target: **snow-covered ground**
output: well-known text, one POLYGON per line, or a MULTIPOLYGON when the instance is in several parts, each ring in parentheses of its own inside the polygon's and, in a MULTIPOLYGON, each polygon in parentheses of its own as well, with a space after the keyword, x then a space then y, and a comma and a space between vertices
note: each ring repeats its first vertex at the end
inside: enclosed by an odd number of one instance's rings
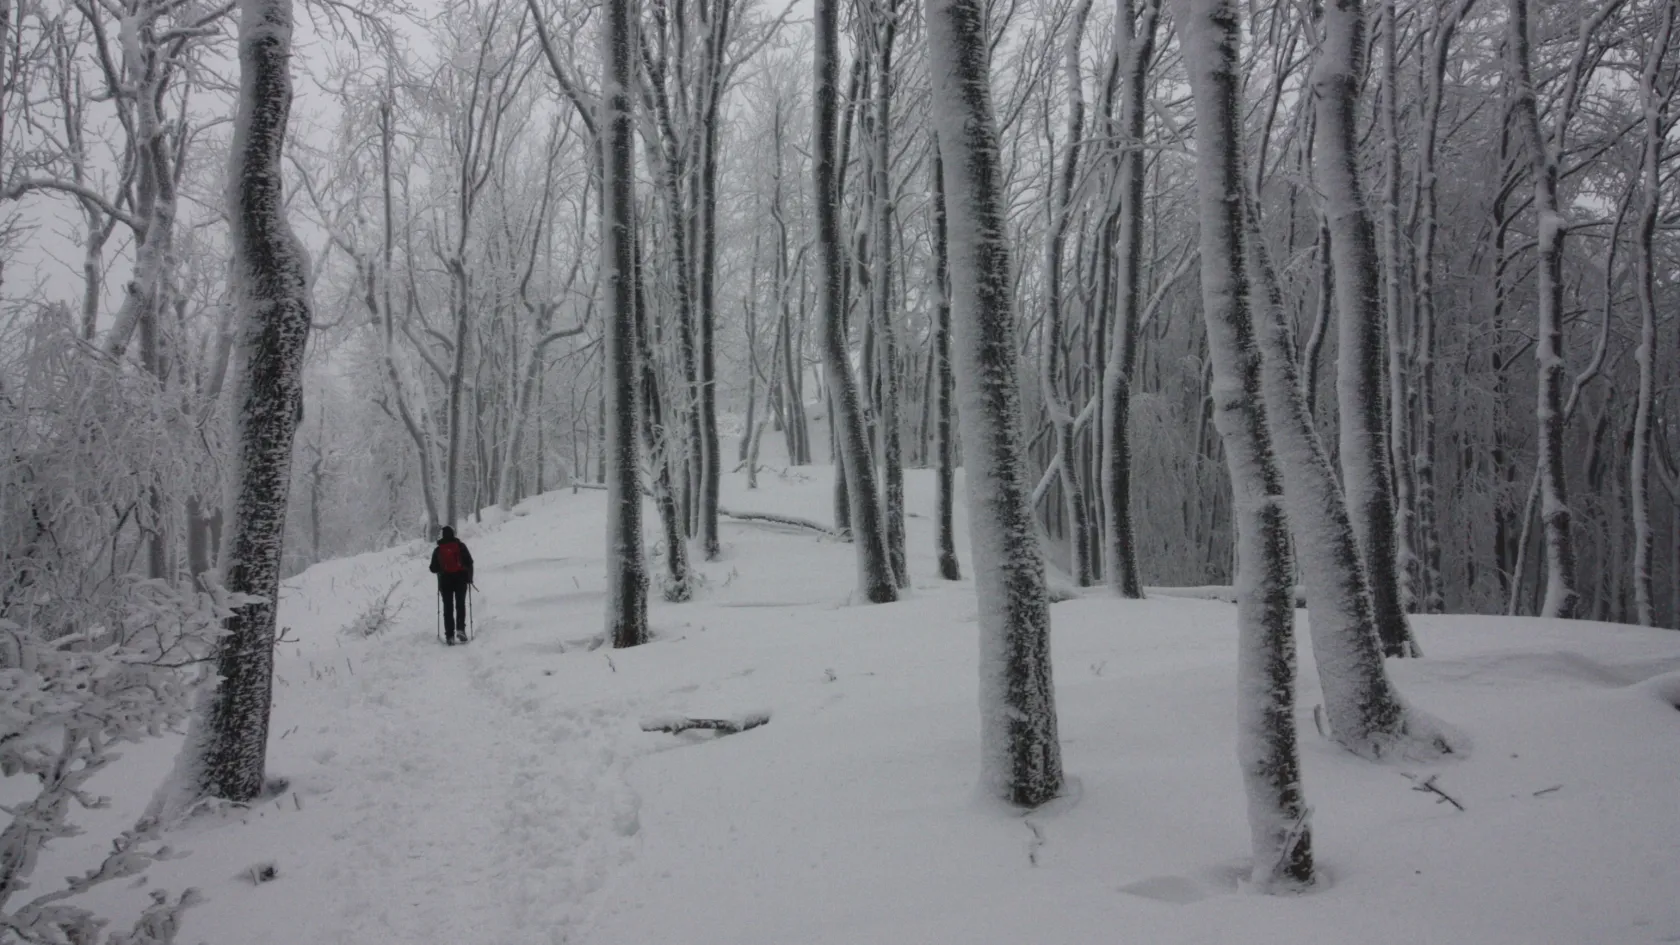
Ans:
MULTIPOLYGON (((477 639, 465 649, 439 646, 425 543, 320 565, 286 583, 270 772, 291 782, 273 801, 187 823, 170 840, 192 855, 154 867, 143 887, 101 891, 97 907, 120 920, 139 911, 146 888, 199 886, 208 900, 188 913, 183 944, 742 945, 941 943, 1439 943, 1489 945, 1680 942, 1680 711, 1680 672, 1680 634, 1600 624, 1460 617, 1418 618, 1426 659, 1388 664, 1408 698, 1469 736, 1469 757, 1430 766, 1364 763, 1313 733, 1317 683, 1304 642, 1299 723, 1322 885, 1303 897, 1259 897, 1238 890, 1248 838, 1233 745, 1234 608, 1208 600, 1116 601, 1100 591, 1053 607, 1055 671, 1069 793, 1024 817, 976 796, 978 726, 973 586, 933 580, 930 474, 909 473, 913 594, 899 605, 853 606, 853 550, 798 529, 725 521, 725 560, 698 564, 708 582, 695 603, 653 606, 658 641, 630 652, 588 648, 602 625, 604 493, 553 492, 462 531, 478 562, 477 639), (738 735, 644 733, 643 718, 770 711, 770 724, 738 735), (393 630, 366 640, 340 632, 393 583, 402 608, 393 630), (1430 775, 1465 811, 1414 788, 1430 775), (251 881, 263 863, 275 867, 272 881, 251 881)), ((89 866, 111 833, 133 817, 170 764, 176 740, 134 747, 100 787, 116 804, 84 819, 89 835, 56 845, 38 879, 89 866)), ((820 467, 765 473, 756 493, 730 475, 724 505, 828 520, 831 471, 820 467)))

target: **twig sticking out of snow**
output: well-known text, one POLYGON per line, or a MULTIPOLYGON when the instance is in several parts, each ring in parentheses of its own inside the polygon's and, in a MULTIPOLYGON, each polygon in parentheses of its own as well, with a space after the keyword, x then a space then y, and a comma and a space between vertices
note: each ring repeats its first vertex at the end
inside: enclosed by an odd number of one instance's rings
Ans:
POLYGON ((1437 795, 1440 799, 1437 803, 1449 803, 1462 813, 1466 808, 1458 801, 1435 784, 1438 775, 1431 775, 1421 780, 1409 773, 1404 773, 1405 777, 1414 782, 1413 790, 1437 795))
POLYGON ((1032 838, 1028 841, 1028 857, 1030 865, 1036 867, 1038 863, 1038 851, 1046 842, 1041 828, 1029 819, 1022 819, 1032 834, 1032 838))

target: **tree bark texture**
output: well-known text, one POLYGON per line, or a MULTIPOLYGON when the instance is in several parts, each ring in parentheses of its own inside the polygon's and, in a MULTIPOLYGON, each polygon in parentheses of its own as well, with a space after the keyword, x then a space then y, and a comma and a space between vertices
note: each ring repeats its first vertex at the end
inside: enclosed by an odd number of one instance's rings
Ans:
POLYGON ((933 78, 931 105, 946 182, 954 352, 975 584, 979 604, 982 783, 989 793, 1018 806, 1035 807, 1059 794, 1063 778, 1050 657, 1050 618, 1043 562, 1038 551, 1026 475, 1011 269, 1004 206, 1004 183, 991 93, 989 51, 982 0, 926 0, 926 13, 933 78))
POLYGON ((1294 722, 1293 592, 1281 478, 1275 461, 1263 403, 1261 363, 1249 310, 1250 287, 1243 238, 1244 181, 1240 148, 1239 20, 1233 0, 1175 0, 1174 11, 1190 73, 1195 112, 1203 308, 1214 371, 1212 403, 1232 482, 1237 533, 1238 648, 1238 751, 1248 803, 1252 850, 1251 883, 1260 890, 1298 888, 1314 881, 1309 812, 1304 800, 1294 722))
POLYGON ((1386 656, 1413 656, 1415 647, 1403 604, 1396 545, 1396 523, 1382 379, 1384 371, 1383 315, 1378 292, 1379 269, 1374 230, 1360 182, 1357 154, 1359 80, 1363 73, 1364 15, 1362 0, 1327 0, 1322 14, 1323 38, 1316 55, 1311 78, 1316 100, 1315 180, 1322 193, 1330 232, 1338 323, 1337 381, 1343 482, 1354 527, 1359 536, 1371 583, 1379 634, 1386 656))
POLYGON ((600 277, 605 299, 603 353, 605 372, 602 395, 605 406, 603 448, 608 496, 606 635, 615 647, 637 646, 648 641, 647 606, 647 578, 642 541, 642 510, 637 443, 639 360, 636 342, 634 212, 634 122, 630 96, 634 81, 634 0, 607 0, 602 10, 601 39, 603 56, 601 166, 603 200, 600 277))
POLYGON ((303 361, 311 320, 307 255, 287 221, 283 194, 282 153, 292 98, 289 70, 293 24, 291 0, 242 0, 238 37, 240 80, 228 198, 236 299, 241 314, 240 341, 243 364, 235 397, 237 454, 223 580, 227 590, 256 598, 229 617, 215 657, 220 682, 210 703, 197 788, 204 795, 248 803, 263 792, 273 677, 273 649, 294 433, 301 402, 303 361))
MULTIPOLYGON (((864 599, 874 604, 895 601, 898 595, 882 528, 881 505, 868 445, 857 382, 852 373, 843 312, 844 250, 839 222, 838 168, 836 162, 838 0, 815 0, 814 183, 818 251, 819 293, 822 333, 822 352, 832 408, 837 473, 843 470, 846 515, 853 532, 858 564, 859 590, 864 599)), ((837 528, 841 498, 836 494, 837 528)))

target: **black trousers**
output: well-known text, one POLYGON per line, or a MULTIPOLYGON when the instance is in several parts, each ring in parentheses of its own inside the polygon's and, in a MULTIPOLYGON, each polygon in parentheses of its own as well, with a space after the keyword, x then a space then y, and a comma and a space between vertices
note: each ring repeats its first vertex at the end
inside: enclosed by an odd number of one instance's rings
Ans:
POLYGON ((464 583, 440 582, 439 593, 442 598, 442 612, 446 638, 455 639, 458 627, 460 635, 464 640, 467 630, 467 603, 468 585, 464 583))

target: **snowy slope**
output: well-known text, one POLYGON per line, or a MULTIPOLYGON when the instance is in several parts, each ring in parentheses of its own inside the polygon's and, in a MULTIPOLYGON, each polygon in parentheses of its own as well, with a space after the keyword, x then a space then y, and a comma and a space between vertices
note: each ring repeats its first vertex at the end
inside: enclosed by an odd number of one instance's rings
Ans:
MULTIPOLYGON (((1070 795, 1027 817, 978 799, 975 608, 972 585, 934 582, 929 519, 909 520, 915 592, 895 606, 852 606, 853 551, 809 532, 725 521, 726 561, 699 565, 709 580, 696 603, 655 606, 656 643, 630 652, 587 648, 601 626, 604 493, 565 491, 534 499, 505 520, 462 530, 479 563, 478 640, 464 649, 439 646, 424 544, 323 564, 286 583, 280 618, 292 641, 282 645, 270 769, 290 786, 264 805, 189 822, 172 839, 192 855, 154 868, 148 886, 200 886, 209 901, 190 912, 182 942, 533 945, 537 943, 791 945, 795 943, 1477 943, 1519 945, 1680 942, 1680 747, 1679 678, 1639 683, 1680 669, 1680 634, 1598 624, 1453 617, 1418 620, 1426 660, 1389 664, 1409 699, 1465 731, 1471 756, 1431 767, 1363 763, 1312 733, 1316 673, 1301 667, 1303 751, 1323 887, 1301 898, 1247 896, 1236 888, 1247 837, 1233 744, 1234 608, 1218 601, 1090 597, 1055 605, 1055 667, 1070 795), (769 709, 769 725, 735 736, 645 734, 640 720, 671 715, 730 716, 769 709), (404 608, 393 631, 365 641, 338 632, 395 582, 404 608), (1467 809, 1460 813, 1406 777, 1435 781, 1467 809), (250 867, 273 863, 277 878, 253 884, 250 867)), ((41 878, 84 866, 168 767, 173 741, 136 747, 101 789, 118 800, 79 841, 59 845, 41 878)), ((757 493, 728 477, 724 506, 828 518, 829 469, 766 473, 757 493)), ((99 907, 120 919, 139 910, 144 889, 102 892, 99 907)), ((931 476, 910 472, 911 509, 931 510, 931 476)))

